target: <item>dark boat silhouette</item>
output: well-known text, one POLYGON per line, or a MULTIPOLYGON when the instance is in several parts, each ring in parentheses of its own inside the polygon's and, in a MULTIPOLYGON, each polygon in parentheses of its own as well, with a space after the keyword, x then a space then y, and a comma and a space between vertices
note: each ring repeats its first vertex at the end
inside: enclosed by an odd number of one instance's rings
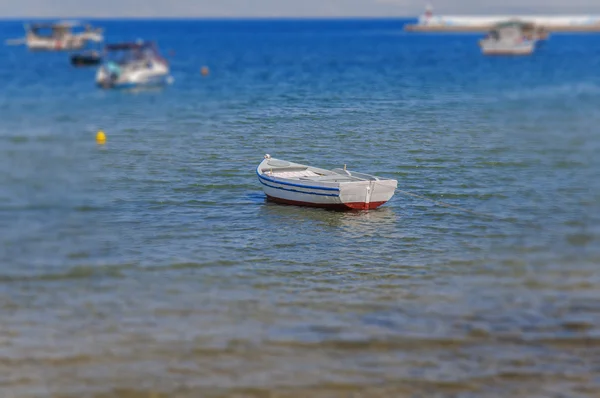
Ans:
POLYGON ((96 51, 90 51, 71 55, 71 64, 78 67, 98 65, 102 62, 102 58, 100 54, 96 51))

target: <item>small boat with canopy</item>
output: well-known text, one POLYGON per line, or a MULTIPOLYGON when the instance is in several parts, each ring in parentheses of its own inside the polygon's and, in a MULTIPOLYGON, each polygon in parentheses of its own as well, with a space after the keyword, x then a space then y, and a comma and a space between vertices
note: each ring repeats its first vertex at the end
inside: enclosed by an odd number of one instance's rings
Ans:
POLYGON ((99 87, 106 88, 131 88, 147 86, 159 86, 167 84, 171 81, 169 62, 161 56, 155 43, 150 41, 140 41, 105 45, 103 63, 99 68, 96 75, 96 82, 99 87))

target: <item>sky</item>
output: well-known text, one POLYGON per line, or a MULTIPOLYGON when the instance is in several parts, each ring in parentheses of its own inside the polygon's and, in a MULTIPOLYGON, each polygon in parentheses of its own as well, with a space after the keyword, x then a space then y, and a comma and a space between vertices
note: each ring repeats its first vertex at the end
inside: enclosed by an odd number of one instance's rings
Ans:
POLYGON ((600 0, 428 0, 195 0, 0 0, 0 18, 41 17, 206 17, 382 17, 417 16, 422 14, 426 5, 431 3, 435 14, 589 14, 600 15, 600 0))

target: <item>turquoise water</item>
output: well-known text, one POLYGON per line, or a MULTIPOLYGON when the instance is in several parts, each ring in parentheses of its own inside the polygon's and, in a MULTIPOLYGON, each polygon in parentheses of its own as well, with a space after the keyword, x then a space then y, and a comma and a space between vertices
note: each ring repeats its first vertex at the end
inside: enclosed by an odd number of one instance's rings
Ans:
MULTIPOLYGON (((530 58, 483 58, 474 35, 406 35, 399 20, 288 21, 102 21, 109 41, 155 39, 171 63, 175 83, 161 90, 107 92, 94 87, 94 69, 72 69, 65 53, 30 53, 21 47, 0 46, 0 251, 0 387, 3 397, 416 397, 594 397, 600 390, 600 112, 600 35, 555 35, 530 58), (266 203, 254 170, 266 152, 275 157, 327 168, 340 167, 398 179, 399 189, 491 216, 478 216, 398 193, 386 205, 372 212, 342 213, 266 203), (106 146, 94 143, 97 129, 107 132, 106 146), (201 76, 200 67, 209 66, 210 76, 201 76)), ((0 22, 0 35, 6 39, 23 35, 19 22, 0 22)))

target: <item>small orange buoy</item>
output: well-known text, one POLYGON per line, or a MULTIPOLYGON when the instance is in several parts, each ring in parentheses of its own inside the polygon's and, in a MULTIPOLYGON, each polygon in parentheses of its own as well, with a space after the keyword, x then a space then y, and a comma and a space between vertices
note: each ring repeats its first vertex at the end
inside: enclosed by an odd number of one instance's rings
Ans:
POLYGON ((207 66, 203 66, 200 71, 203 76, 207 76, 209 73, 209 68, 207 66))

